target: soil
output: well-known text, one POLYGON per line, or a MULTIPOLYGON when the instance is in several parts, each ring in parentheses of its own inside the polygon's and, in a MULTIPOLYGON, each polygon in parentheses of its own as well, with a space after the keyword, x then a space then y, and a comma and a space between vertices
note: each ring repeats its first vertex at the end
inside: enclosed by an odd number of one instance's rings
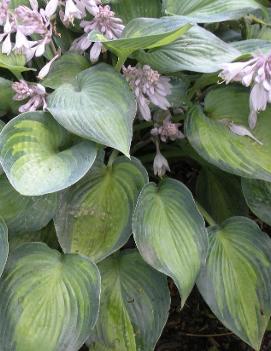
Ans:
MULTIPOLYGON (((184 310, 180 310, 180 300, 178 292, 173 283, 169 280, 172 301, 169 319, 164 330, 155 350, 158 351, 254 351, 248 346, 223 326, 212 313, 201 297, 196 288, 193 291, 183 309, 184 310)), ((271 332, 266 332, 261 351, 271 351, 271 332)))

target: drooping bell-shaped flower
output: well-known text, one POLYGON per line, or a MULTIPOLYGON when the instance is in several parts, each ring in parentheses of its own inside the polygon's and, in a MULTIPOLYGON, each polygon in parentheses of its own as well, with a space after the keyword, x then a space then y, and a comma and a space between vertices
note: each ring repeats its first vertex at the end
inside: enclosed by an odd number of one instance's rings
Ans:
POLYGON ((124 28, 124 26, 121 19, 116 17, 114 12, 110 8, 107 4, 106 6, 98 6, 98 10, 94 18, 90 21, 81 21, 80 27, 84 28, 85 34, 80 37, 74 41, 71 47, 71 50, 76 51, 83 52, 87 50, 91 47, 90 52, 90 59, 93 63, 97 61, 102 51, 106 51, 105 50, 101 42, 93 42, 88 38, 88 34, 92 31, 95 30, 103 34, 106 38, 110 40, 119 38, 124 28))
POLYGON ((171 93, 171 89, 170 78, 160 75, 158 71, 153 70, 150 66, 146 65, 142 67, 139 65, 133 67, 129 65, 127 68, 123 66, 123 71, 124 75, 130 86, 134 92, 138 103, 138 107, 141 115, 147 121, 151 120, 151 112, 149 107, 150 103, 166 111, 170 106, 167 96, 171 93))
POLYGON ((170 173, 170 168, 167 160, 161 153, 159 149, 157 149, 156 155, 154 159, 153 166, 154 174, 160 177, 163 177, 166 173, 168 170, 170 173))
POLYGON ((222 66, 223 70, 219 75, 227 84, 232 81, 240 82, 247 87, 251 86, 252 87, 250 95, 250 106, 249 125, 252 130, 256 126, 257 118, 257 113, 266 110, 267 104, 271 102, 271 53, 267 55, 261 54, 255 54, 253 58, 245 62, 236 62, 224 64, 222 66))
POLYGON ((24 80, 20 80, 19 82, 15 82, 12 84, 12 88, 16 94, 13 98, 14 100, 18 101, 22 101, 28 99, 29 99, 27 103, 23 104, 19 109, 19 112, 24 112, 35 111, 40 108, 45 109, 47 106, 46 100, 46 96, 47 96, 45 88, 40 84, 31 83, 31 84, 28 83, 24 80))

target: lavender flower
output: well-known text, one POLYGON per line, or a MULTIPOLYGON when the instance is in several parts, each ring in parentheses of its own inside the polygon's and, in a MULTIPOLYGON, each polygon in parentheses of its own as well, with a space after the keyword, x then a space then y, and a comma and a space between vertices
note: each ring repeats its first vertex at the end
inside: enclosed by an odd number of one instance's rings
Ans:
POLYGON ((50 0, 47 5, 45 9, 39 9, 37 0, 30 0, 31 9, 25 6, 20 6, 15 9, 15 13, 18 24, 17 25, 17 31, 15 49, 21 49, 26 55, 29 61, 34 55, 38 57, 43 55, 45 51, 45 46, 50 43, 52 39, 53 29, 52 25, 50 21, 50 17, 54 14, 57 8, 58 4, 58 0, 50 0), (42 38, 36 41, 29 41, 26 37, 33 34, 39 34, 42 38))
POLYGON ((130 86, 133 90, 136 96, 140 113, 143 118, 148 121, 151 120, 151 113, 149 105, 152 103, 157 106, 166 111, 170 106, 170 104, 166 97, 170 94, 171 90, 170 78, 162 76, 160 76, 159 72, 152 69, 150 66, 146 65, 142 66, 138 65, 134 67, 128 66, 127 68, 123 67, 123 71, 124 75, 130 86))
POLYGON ((74 19, 82 19, 86 16, 88 11, 91 15, 95 16, 98 12, 99 11, 98 6, 100 4, 100 0, 65 0, 67 1, 62 1, 61 4, 65 6, 65 11, 61 10, 60 13, 60 17, 65 26, 68 26, 71 22, 73 25, 74 19))
POLYGON ((46 98, 46 91, 44 87, 40 84, 30 84, 23 80, 18 81, 20 82, 15 82, 12 84, 12 88, 16 93, 16 95, 12 98, 17 101, 21 101, 25 100, 29 98, 29 101, 25 104, 21 106, 20 105, 19 112, 22 112, 35 111, 41 107, 44 109, 47 107, 46 98))
POLYGON ((13 46, 11 39, 11 35, 16 31, 15 19, 13 15, 9 13, 8 8, 9 0, 5 1, 5 0, 1 3, 0 8, 0 25, 3 26, 3 33, 0 34, 0 43, 2 43, 2 47, 1 49, 2 53, 10 55, 9 54, 11 53, 13 46))
POLYGON ((249 125, 251 129, 255 128, 257 120, 257 112, 266 110, 267 104, 271 102, 271 53, 267 55, 261 54, 254 55, 254 57, 248 61, 244 62, 240 62, 228 63, 222 66, 223 70, 219 75, 227 84, 232 81, 240 82, 247 87, 252 86, 250 97, 250 106, 249 125))
POLYGON ((163 125, 161 126, 156 126, 152 129, 151 134, 154 136, 159 136, 162 142, 167 142, 168 139, 172 141, 176 141, 174 140, 179 139, 185 138, 184 137, 183 133, 178 128, 182 125, 179 123, 172 123, 170 114, 163 121, 163 125))
POLYGON ((116 39, 120 36, 124 28, 124 26, 121 19, 116 17, 114 12, 109 9, 111 8, 108 5, 104 6, 99 6, 96 14, 92 21, 82 21, 80 25, 83 29, 84 27, 85 34, 74 41, 71 47, 71 50, 82 52, 87 51, 91 46, 90 53, 90 59, 93 63, 97 61, 101 52, 105 50, 101 42, 97 42, 93 43, 88 37, 88 33, 94 30, 96 30, 103 34, 108 40, 116 39))
POLYGON ((10 0, 2 0, 2 2, 0 4, 0 26, 4 26, 4 25, 6 22, 7 17, 8 13, 8 7, 10 0))

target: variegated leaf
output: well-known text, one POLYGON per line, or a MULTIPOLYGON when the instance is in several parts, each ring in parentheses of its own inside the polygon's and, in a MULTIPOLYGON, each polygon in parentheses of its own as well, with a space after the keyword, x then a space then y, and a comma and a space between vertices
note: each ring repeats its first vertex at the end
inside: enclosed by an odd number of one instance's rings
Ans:
POLYGON ((85 140, 77 139, 77 140, 56 122, 49 113, 39 112, 28 112, 18 116, 7 123, 0 134, 0 160, 3 168, 10 182, 17 191, 23 195, 32 196, 36 196, 59 191, 68 187, 82 178, 91 167, 95 159, 97 153, 95 144, 85 140))
POLYGON ((191 193, 181 182, 169 178, 162 181, 158 186, 154 183, 150 183, 145 186, 140 194, 133 218, 133 231, 136 244, 143 258, 152 266, 159 271, 172 277, 179 290, 182 300, 182 306, 183 306, 193 287, 201 266, 205 261, 207 252, 207 236, 203 219, 197 209, 191 193))
POLYGON ((100 261, 124 245, 130 237, 132 231, 131 224, 132 215, 139 192, 149 179, 146 170, 138 160, 133 157, 131 161, 125 157, 118 157, 112 165, 107 166, 98 163, 87 176, 64 194, 60 203, 59 210, 54 219, 58 238, 64 252, 77 252, 89 256, 92 260, 96 262, 100 261))
POLYGON ((89 341, 90 345, 90 351, 153 351, 168 317, 170 302, 170 297, 166 277, 153 269, 143 261, 137 250, 126 250, 112 256, 99 264, 102 280, 101 307, 98 321, 89 341))
POLYGON ((260 350, 261 342, 271 314, 271 239, 264 233, 260 229, 252 220, 244 217, 232 217, 224 222, 221 226, 214 226, 209 228, 209 252, 206 266, 203 267, 197 283, 200 292, 209 306, 218 318, 223 324, 256 350, 260 350))
POLYGON ((0 311, 1 315, 0 324, 0 350, 5 351, 28 351, 32 350, 49 351, 74 351, 79 349, 87 339, 96 322, 99 308, 100 288, 100 276, 97 267, 86 258, 78 255, 62 255, 58 251, 50 249, 45 244, 37 243, 30 243, 18 247, 9 258, 5 272, 0 283, 0 311))

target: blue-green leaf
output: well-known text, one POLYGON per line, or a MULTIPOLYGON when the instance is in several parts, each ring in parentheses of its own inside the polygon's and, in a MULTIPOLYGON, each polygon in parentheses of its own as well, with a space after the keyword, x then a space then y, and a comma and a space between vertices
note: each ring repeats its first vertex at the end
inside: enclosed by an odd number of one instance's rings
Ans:
POLYGON ((271 239, 264 233, 260 229, 252 220, 244 217, 232 217, 224 222, 221 226, 210 227, 209 232, 209 252, 206 266, 203 267, 197 283, 200 292, 209 306, 218 318, 223 324, 256 350, 260 350, 261 341, 269 320, 271 312, 271 239))
POLYGON ((139 192, 149 179, 146 170, 138 160, 134 158, 130 160, 124 157, 121 157, 116 159, 113 165, 106 166, 99 164, 93 167, 90 173, 74 186, 64 193, 60 202, 59 210, 54 219, 60 244, 64 252, 77 252, 90 257, 92 261, 96 262, 100 261, 124 245, 130 237, 132 231, 131 224, 132 215, 139 192))
POLYGON ((205 262, 207 247, 207 234, 205 228, 204 221, 197 209, 191 193, 181 182, 167 178, 158 185, 150 183, 145 186, 140 194, 133 218, 133 231, 136 244, 143 258, 152 266, 159 271, 172 277, 180 292, 183 306, 193 287, 201 266, 205 262))
POLYGON ((186 70, 204 73, 210 73, 218 71, 221 67, 221 63, 230 62, 241 55, 240 51, 234 48, 229 44, 224 42, 212 33, 201 27, 197 26, 194 26, 186 32, 186 33, 170 44, 146 52, 142 50, 137 52, 135 56, 141 63, 150 65, 153 68, 162 73, 171 73, 186 70))
POLYGON ((238 19, 251 12, 260 9, 265 9, 260 3, 260 1, 252 0, 210 0, 163 0, 164 8, 168 14, 180 15, 185 16, 194 20, 201 23, 216 22, 238 19))
POLYGON ((102 282, 101 305, 99 318, 96 326, 90 338, 90 351, 153 351, 168 317, 170 302, 169 292, 166 277, 153 269, 143 261, 137 251, 133 250, 126 250, 114 255, 102 262, 99 266, 101 274, 102 282))
POLYGON ((54 117, 64 128, 77 135, 114 148, 122 152, 128 156, 132 137, 132 128, 133 122, 136 112, 136 103, 135 98, 126 80, 109 65, 101 63, 79 73, 77 77, 70 83, 63 84, 50 95, 48 99, 48 108, 54 117))
POLYGON ((5 351, 28 351, 32 350, 49 351, 74 351, 79 349, 87 339, 96 322, 98 316, 100 292, 100 276, 97 267, 86 258, 78 255, 62 255, 58 251, 50 249, 45 244, 37 243, 30 243, 18 247, 9 258, 5 271, 0 283, 0 311, 1 315, 0 324, 0 350, 5 351))
POLYGON ((28 112, 18 116, 7 123, 0 134, 0 160, 3 168, 10 182, 17 191, 23 195, 32 196, 36 196, 54 192, 67 188, 82 178, 91 167, 96 157, 96 145, 86 140, 77 140, 63 128, 51 117, 49 113, 39 112, 28 112))
POLYGON ((271 226, 271 183, 266 181, 251 179, 242 178, 242 188, 244 196, 249 207, 254 214, 261 220, 271 226))

